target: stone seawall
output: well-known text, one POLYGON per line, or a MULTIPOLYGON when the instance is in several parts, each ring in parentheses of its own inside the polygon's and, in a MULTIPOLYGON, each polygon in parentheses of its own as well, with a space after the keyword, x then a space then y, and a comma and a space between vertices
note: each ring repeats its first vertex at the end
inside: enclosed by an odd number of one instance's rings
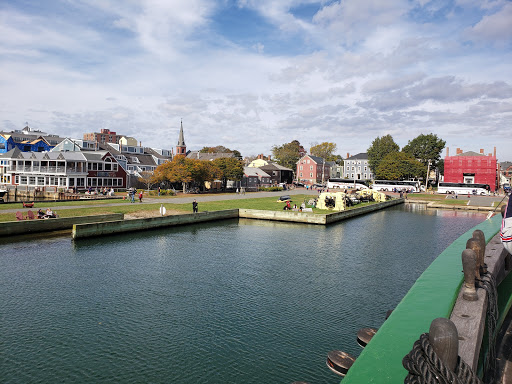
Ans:
POLYGON ((188 214, 129 220, 119 220, 99 223, 79 224, 73 226, 73 239, 109 235, 119 233, 145 230, 150 229, 172 226, 193 224, 203 222, 234 218, 238 218, 238 209, 208 212, 204 212, 188 214))
POLYGON ((339 212, 331 213, 324 215, 303 212, 289 211, 272 211, 243 209, 239 209, 239 217, 244 218, 292 222, 323 225, 334 223, 353 217, 382 209, 395 205, 404 203, 404 199, 402 198, 355 208, 339 212))
POLYGON ((71 217, 67 218, 43 219, 39 219, 18 221, 6 222, 0 223, 0 236, 24 235, 32 233, 57 231, 60 230, 72 229, 74 224, 111 221, 116 220, 123 220, 125 214, 119 213, 111 214, 71 217))

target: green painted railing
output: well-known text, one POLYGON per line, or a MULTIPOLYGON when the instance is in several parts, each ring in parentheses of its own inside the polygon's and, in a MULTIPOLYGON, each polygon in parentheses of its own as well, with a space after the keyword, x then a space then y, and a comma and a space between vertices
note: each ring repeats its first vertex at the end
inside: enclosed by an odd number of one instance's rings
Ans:
MULTIPOLYGON (((497 215, 480 224, 464 234, 446 248, 417 280, 357 359, 342 382, 344 384, 376 383, 381 384, 390 383, 394 384, 403 382, 407 372, 402 365, 402 359, 412 348, 413 344, 423 332, 428 332, 432 320, 439 317, 449 318, 458 295, 459 290, 463 280, 461 253, 466 247, 466 243, 475 229, 483 230, 487 242, 499 231, 501 223, 501 215, 497 215)), ((408 273, 404 270, 396 273, 408 273)))

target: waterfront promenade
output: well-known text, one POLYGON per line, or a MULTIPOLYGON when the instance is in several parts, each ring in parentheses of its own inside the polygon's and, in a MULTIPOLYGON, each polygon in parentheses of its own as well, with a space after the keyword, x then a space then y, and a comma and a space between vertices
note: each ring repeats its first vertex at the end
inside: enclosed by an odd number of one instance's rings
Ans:
MULTIPOLYGON (((202 194, 184 194, 180 193, 176 196, 146 197, 145 195, 141 204, 136 197, 135 204, 139 205, 160 204, 183 204, 192 203, 195 198, 199 204, 199 208, 201 211, 201 202, 222 201, 274 197, 277 199, 281 196, 285 195, 289 195, 293 198, 294 195, 318 195, 318 191, 302 188, 291 189, 293 190, 265 192, 247 192, 246 194, 226 193, 202 194)), ((452 199, 448 195, 443 204, 430 204, 432 208, 450 209, 471 210, 492 210, 494 203, 503 201, 503 196, 469 196, 461 195, 456 199, 452 199), (449 205, 451 201, 459 203, 459 205, 449 205), (467 204, 460 204, 463 200, 467 204)), ((90 200, 83 200, 84 204, 79 199, 76 204, 65 206, 52 206, 52 201, 42 202, 37 204, 53 210, 61 210, 100 207, 122 206, 127 204, 128 200, 113 199, 111 203, 105 203, 102 199, 101 203, 95 204, 90 200)), ((9 203, 13 209, 7 208, 2 210, 1 213, 14 213, 18 211, 25 211, 28 209, 19 209, 19 203, 9 203)), ((407 203, 419 203, 428 204, 433 202, 418 200, 414 194, 407 197, 410 197, 404 201, 407 203)), ((400 196, 396 193, 385 193, 396 198, 400 196)))
MULTIPOLYGON (((259 198, 274 197, 277 199, 281 196, 286 195, 290 195, 293 199, 293 195, 311 194, 312 195, 319 193, 301 188, 291 190, 266 192, 249 192, 245 194, 228 193, 216 194, 184 194, 180 193, 176 196, 144 197, 140 204, 137 197, 134 204, 140 205, 159 204, 181 204, 192 203, 195 199, 199 204, 199 209, 201 209, 201 202, 236 200, 259 198)), ((76 201, 76 204, 65 206, 51 206, 52 201, 44 201, 38 202, 38 205, 49 207, 53 210, 60 210, 86 208, 90 208, 96 206, 100 207, 119 206, 126 205, 130 201, 117 199, 113 199, 111 203, 106 203, 102 202, 96 205, 90 200, 83 200, 89 204, 81 204, 80 200, 76 201)), ((5 213, 14 213, 21 210, 29 210, 18 208, 22 203, 10 203, 12 209, 5 209, 0 212, 5 213)))

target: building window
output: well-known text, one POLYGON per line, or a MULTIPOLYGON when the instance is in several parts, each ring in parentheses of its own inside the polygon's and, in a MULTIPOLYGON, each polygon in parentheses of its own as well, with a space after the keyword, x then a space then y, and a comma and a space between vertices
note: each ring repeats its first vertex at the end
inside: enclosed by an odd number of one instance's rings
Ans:
POLYGON ((310 169, 311 170, 313 170, 313 166, 311 164, 310 169))
POLYGON ((310 173, 310 177, 312 178, 313 177, 313 173, 310 173))

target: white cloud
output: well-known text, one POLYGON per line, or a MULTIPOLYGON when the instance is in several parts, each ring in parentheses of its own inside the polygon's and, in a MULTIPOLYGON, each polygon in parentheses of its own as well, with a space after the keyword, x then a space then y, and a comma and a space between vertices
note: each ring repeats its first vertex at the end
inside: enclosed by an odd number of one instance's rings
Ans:
POLYGON ((468 36, 474 40, 480 42, 491 42, 497 44, 510 44, 512 41, 512 29, 511 25, 512 15, 512 3, 506 3, 499 11, 493 14, 484 16, 476 25, 468 29, 468 36))

